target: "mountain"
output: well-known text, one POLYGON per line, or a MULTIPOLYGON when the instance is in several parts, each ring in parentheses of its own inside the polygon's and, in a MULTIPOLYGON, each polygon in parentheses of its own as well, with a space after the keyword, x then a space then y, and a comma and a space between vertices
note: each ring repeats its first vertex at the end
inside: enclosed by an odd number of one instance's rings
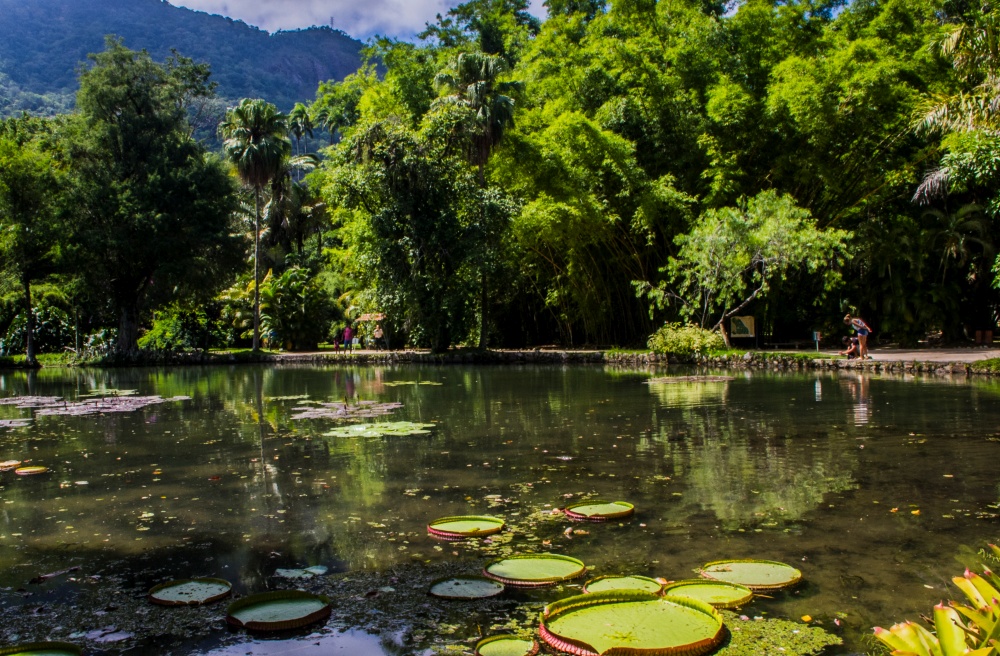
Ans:
POLYGON ((243 22, 175 6, 161 0, 0 0, 0 115, 16 113, 23 109, 37 113, 64 111, 70 106, 77 86, 76 70, 90 53, 102 50, 105 34, 120 35, 128 48, 148 50, 155 59, 162 62, 175 48, 181 55, 210 64, 219 95, 225 98, 263 97, 287 112, 295 102, 312 100, 320 80, 339 79, 357 70, 361 62, 361 43, 342 32, 321 26, 272 34, 243 22))

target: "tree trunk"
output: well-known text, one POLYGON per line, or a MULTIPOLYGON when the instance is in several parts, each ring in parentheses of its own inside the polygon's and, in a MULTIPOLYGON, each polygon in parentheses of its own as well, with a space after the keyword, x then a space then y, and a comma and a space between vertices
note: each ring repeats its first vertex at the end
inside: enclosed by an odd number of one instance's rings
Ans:
POLYGON ((30 280, 27 276, 23 276, 22 282, 24 293, 24 301, 26 316, 26 362, 27 366, 32 367, 38 366, 35 350, 34 338, 35 326, 34 316, 32 310, 30 280))
POLYGON ((260 298, 259 289, 260 279, 259 274, 260 224, 260 190, 258 187, 255 191, 255 206, 254 229, 255 233, 254 248, 254 295, 253 318, 253 335, 252 350, 255 352, 259 350, 260 342, 260 298))
POLYGON ((488 292, 488 278, 484 272, 481 282, 481 321, 479 342, 478 347, 481 349, 486 349, 488 345, 489 315, 488 292))
POLYGON ((138 352, 138 344, 137 344, 139 329, 138 316, 138 310, 135 303, 130 303, 120 306, 120 311, 119 332, 117 338, 115 351, 117 356, 123 356, 127 358, 133 358, 138 352))

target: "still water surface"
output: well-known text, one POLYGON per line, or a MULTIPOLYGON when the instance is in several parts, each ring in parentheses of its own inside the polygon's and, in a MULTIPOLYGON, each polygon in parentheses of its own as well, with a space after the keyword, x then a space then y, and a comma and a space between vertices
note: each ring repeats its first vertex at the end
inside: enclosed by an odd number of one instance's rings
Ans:
MULTIPOLYGON (((18 395, 58 396, 72 400, 95 389, 137 390, 137 394, 192 397, 126 414, 37 417, 25 427, 0 428, 0 461, 15 459, 49 467, 53 473, 33 478, 0 473, 0 592, 8 618, 72 599, 78 588, 114 574, 137 591, 170 578, 198 575, 227 577, 239 594, 283 586, 272 578, 276 567, 329 566, 331 573, 399 572, 459 560, 475 572, 485 561, 472 550, 455 551, 426 537, 425 523, 440 516, 491 512, 531 528, 510 542, 515 551, 551 550, 580 558, 598 574, 631 573, 678 579, 711 559, 752 557, 786 561, 801 568, 808 582, 795 594, 757 602, 751 612, 795 619, 807 614, 846 640, 836 654, 865 651, 871 626, 913 618, 952 593, 949 583, 980 546, 1000 539, 1000 384, 866 375, 739 373, 732 381, 649 386, 650 372, 581 367, 240 367, 111 370, 52 370, 0 373, 0 398, 18 395), (341 421, 290 418, 302 402, 346 399, 401 402, 389 419, 433 423, 430 435, 345 438, 324 435, 341 421), (534 521, 552 509, 582 498, 622 499, 636 504, 637 516, 627 524, 587 525, 585 534, 566 535, 563 521, 534 521), (29 578, 70 567, 81 568, 33 587, 29 578)), ((408 653, 404 642, 370 636, 347 625, 348 631, 302 641, 245 644, 243 636, 175 640, 175 653, 408 653)), ((27 631, 21 639, 64 638, 78 628, 49 622, 46 636, 27 631)), ((104 653, 145 653, 140 635, 104 653)), ((32 411, 0 405, 0 420, 32 416, 32 411)), ((454 643, 473 638, 458 616, 454 643)))

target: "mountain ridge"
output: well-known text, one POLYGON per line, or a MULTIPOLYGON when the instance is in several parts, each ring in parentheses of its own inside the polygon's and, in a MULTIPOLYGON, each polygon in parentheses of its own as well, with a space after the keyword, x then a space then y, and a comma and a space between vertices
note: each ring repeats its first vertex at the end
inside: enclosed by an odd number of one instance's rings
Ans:
POLYGON ((311 100, 320 81, 340 79, 357 70, 361 62, 361 42, 340 31, 325 26, 271 33, 238 20, 176 6, 161 0, 0 0, 0 93, 0 114, 13 114, 22 110, 50 113, 66 110, 77 87, 77 69, 90 53, 102 50, 105 34, 120 36, 128 48, 146 50, 160 62, 176 49, 180 55, 210 64, 219 95, 225 98, 263 97, 286 111, 296 102, 311 100))

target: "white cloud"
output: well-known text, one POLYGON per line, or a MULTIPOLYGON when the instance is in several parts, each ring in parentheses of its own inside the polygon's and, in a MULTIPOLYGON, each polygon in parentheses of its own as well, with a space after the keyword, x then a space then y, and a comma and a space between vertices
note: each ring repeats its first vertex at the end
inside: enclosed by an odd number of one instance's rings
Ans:
MULTIPOLYGON (((450 8, 458 4, 460 0, 170 0, 172 4, 210 13, 224 15, 270 31, 299 28, 314 25, 329 25, 332 17, 334 27, 360 39, 365 39, 375 34, 411 40, 424 28, 425 23, 434 21, 437 13, 443 14, 450 8)), ((531 13, 544 18, 545 11, 541 0, 531 0, 531 13)))

